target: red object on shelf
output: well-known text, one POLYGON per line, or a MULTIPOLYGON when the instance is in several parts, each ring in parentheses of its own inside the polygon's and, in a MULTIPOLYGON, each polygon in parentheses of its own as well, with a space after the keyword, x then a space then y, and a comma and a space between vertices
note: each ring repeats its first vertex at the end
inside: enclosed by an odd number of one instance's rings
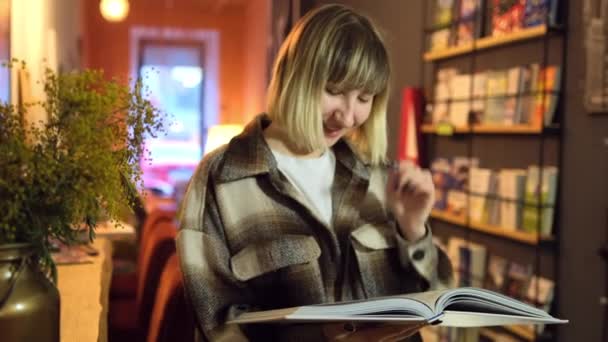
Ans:
POLYGON ((398 160, 408 160, 420 166, 423 160, 422 155, 422 143, 421 128, 424 104, 424 98, 422 89, 414 87, 407 87, 403 89, 403 97, 401 111, 401 128, 399 136, 398 151, 398 160))

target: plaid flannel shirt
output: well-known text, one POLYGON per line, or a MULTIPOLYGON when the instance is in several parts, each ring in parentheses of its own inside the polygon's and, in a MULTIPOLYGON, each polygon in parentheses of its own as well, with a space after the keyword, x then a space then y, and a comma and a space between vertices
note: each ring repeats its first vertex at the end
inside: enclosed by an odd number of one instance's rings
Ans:
POLYGON ((254 326, 240 327, 223 323, 230 317, 244 310, 264 310, 436 289, 448 286, 452 278, 452 270, 447 256, 433 244, 429 226, 424 237, 416 242, 405 241, 397 232, 396 224, 385 206, 386 167, 372 167, 362 161, 345 141, 339 141, 333 148, 337 160, 332 194, 333 216, 331 226, 325 224, 316 211, 278 169, 276 162, 262 134, 263 129, 271 123, 267 116, 261 114, 227 145, 204 157, 191 180, 182 204, 177 245, 185 280, 186 290, 196 314, 199 328, 208 340, 320 341, 320 330, 305 326, 254 326))

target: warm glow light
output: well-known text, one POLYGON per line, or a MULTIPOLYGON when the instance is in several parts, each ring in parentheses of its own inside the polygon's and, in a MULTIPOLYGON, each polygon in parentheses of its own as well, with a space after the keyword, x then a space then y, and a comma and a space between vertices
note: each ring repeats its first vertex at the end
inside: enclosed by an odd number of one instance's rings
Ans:
POLYGON ((244 126, 238 125, 216 125, 208 129, 207 135, 207 139, 204 148, 204 155, 211 151, 229 142, 231 138, 237 135, 242 132, 244 126))
POLYGON ((100 10, 103 17, 107 20, 113 22, 118 22, 124 20, 128 14, 129 10, 129 5, 128 0, 101 0, 100 5, 100 10))

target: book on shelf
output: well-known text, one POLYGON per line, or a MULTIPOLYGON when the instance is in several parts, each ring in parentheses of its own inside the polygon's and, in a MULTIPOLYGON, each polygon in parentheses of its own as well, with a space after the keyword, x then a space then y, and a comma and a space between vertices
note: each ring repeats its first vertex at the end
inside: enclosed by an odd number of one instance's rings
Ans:
POLYGON ((524 231, 534 233, 539 232, 541 236, 551 236, 554 217, 554 208, 557 194, 558 172, 557 167, 551 166, 539 167, 532 164, 527 171, 526 184, 522 222, 522 227, 524 231))
POLYGON ((477 123, 483 122, 482 121, 483 114, 485 110, 485 99, 487 88, 487 79, 486 72, 475 72, 473 78, 473 88, 472 92, 473 98, 471 111, 472 113, 472 122, 477 123))
POLYGON ((480 10, 482 8, 482 0, 460 0, 459 9, 459 22, 457 26, 456 39, 456 45, 460 45, 470 43, 475 39, 480 38, 482 29, 482 17, 480 14, 480 10))
POLYGON ((469 114, 471 109, 471 105, 469 99, 471 94, 472 78, 471 74, 459 74, 452 76, 450 80, 451 98, 456 101, 450 102, 449 115, 449 121, 453 126, 460 127, 468 126, 469 120, 469 114))
POLYGON ((525 298, 527 302, 548 312, 550 309, 554 296, 555 283, 551 280, 534 274, 530 280, 525 298))
POLYGON ((451 79, 459 72, 453 68, 444 68, 438 70, 436 76, 436 82, 434 88, 434 104, 431 110, 431 122, 435 124, 442 122, 449 122, 449 101, 452 97, 451 86, 450 87, 451 79))
POLYGON ((491 0, 491 36, 504 36, 520 30, 523 28, 524 5, 521 0, 491 0))
POLYGON ((455 0, 435 0, 434 3, 435 4, 434 9, 434 25, 439 26, 448 25, 452 22, 454 18, 455 0))
POLYGON ((452 37, 452 32, 450 28, 443 28, 445 29, 436 30, 430 34, 430 51, 438 51, 446 49, 452 45, 451 43, 452 37))
POLYGON ((558 0, 526 0, 523 19, 523 27, 533 27, 542 25, 555 26, 557 23, 558 0))
POLYGON ((534 108, 536 96, 535 92, 537 91, 537 81, 540 70, 539 64, 533 63, 522 67, 520 91, 521 94, 519 104, 515 113, 516 122, 520 124, 532 124, 532 115, 534 108))
POLYGON ((524 198, 526 178, 526 170, 522 169, 501 169, 498 173, 499 194, 501 198, 500 207, 500 226, 505 229, 512 230, 520 229, 522 225, 523 200, 524 198))
POLYGON ((507 72, 504 70, 489 70, 487 73, 486 88, 487 86, 486 93, 487 98, 486 100, 485 111, 482 119, 482 123, 487 124, 495 124, 499 125, 504 123, 506 100, 505 96, 508 89, 508 81, 507 72))
POLYGON ((545 126, 549 126, 554 120, 557 105, 559 98, 558 93, 561 87, 561 67, 557 65, 550 65, 540 70, 537 81, 537 93, 534 105, 534 111, 533 115, 536 124, 542 122, 545 126))
POLYGON ((504 294, 510 297, 515 298, 521 300, 525 300, 529 284, 530 279, 533 274, 533 270, 531 265, 527 264, 522 264, 514 261, 510 261, 507 272, 505 280, 504 294))
POLYGON ((494 176, 494 172, 489 169, 474 167, 470 169, 470 174, 469 178, 470 182, 470 189, 471 193, 469 202, 470 206, 469 211, 469 216, 471 221, 480 222, 484 222, 484 218, 486 217, 488 193, 490 192, 494 176))
POLYGON ((442 290, 374 298, 363 300, 349 301, 252 312, 244 312, 227 321, 228 324, 281 323, 378 322, 416 325, 420 327, 427 325, 433 325, 457 327, 471 327, 494 326, 517 324, 556 324, 567 323, 567 321, 555 318, 543 311, 518 300, 484 289, 469 287, 442 290))
POLYGON ((445 158, 437 158, 432 161, 431 167, 431 173, 435 187, 435 199, 434 208, 442 211, 446 210, 447 206, 447 201, 448 191, 451 185, 452 180, 450 176, 450 172, 451 168, 449 159, 445 158))
POLYGON ((522 74, 522 66, 515 66, 507 70, 507 88, 506 93, 507 97, 505 101, 505 105, 503 119, 503 124, 508 125, 512 125, 518 123, 516 118, 517 108, 520 100, 517 96, 520 90, 522 74))
POLYGON ((474 158, 456 156, 452 158, 437 158, 432 161, 430 169, 435 187, 435 201, 434 208, 438 210, 444 211, 456 216, 463 216, 466 214, 469 171, 471 167, 477 167, 479 160, 474 158))
POLYGON ((498 174, 496 171, 492 171, 489 180, 489 186, 487 192, 487 197, 485 201, 485 206, 483 210, 482 218, 481 222, 494 226, 500 226, 500 206, 502 201, 499 197, 499 183, 498 174))
POLYGON ((470 286, 482 288, 486 272, 486 246, 459 238, 452 237, 448 241, 447 254, 455 270, 455 282, 458 286, 465 287, 470 286))
POLYGON ((484 282, 484 288, 493 291, 502 293, 504 291, 507 269, 509 264, 507 259, 501 256, 494 254, 490 254, 488 258, 487 265, 486 276, 484 282))

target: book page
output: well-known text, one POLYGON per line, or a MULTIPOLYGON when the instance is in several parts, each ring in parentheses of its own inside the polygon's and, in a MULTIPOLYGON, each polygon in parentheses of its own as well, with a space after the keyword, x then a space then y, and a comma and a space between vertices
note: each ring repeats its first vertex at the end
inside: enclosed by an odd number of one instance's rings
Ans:
POLYGON ((566 323, 568 321, 556 319, 550 316, 545 318, 531 317, 524 317, 512 315, 491 314, 485 313, 446 311, 441 319, 440 326, 459 327, 473 327, 496 326, 510 325, 529 324, 553 323, 555 324, 566 323))

